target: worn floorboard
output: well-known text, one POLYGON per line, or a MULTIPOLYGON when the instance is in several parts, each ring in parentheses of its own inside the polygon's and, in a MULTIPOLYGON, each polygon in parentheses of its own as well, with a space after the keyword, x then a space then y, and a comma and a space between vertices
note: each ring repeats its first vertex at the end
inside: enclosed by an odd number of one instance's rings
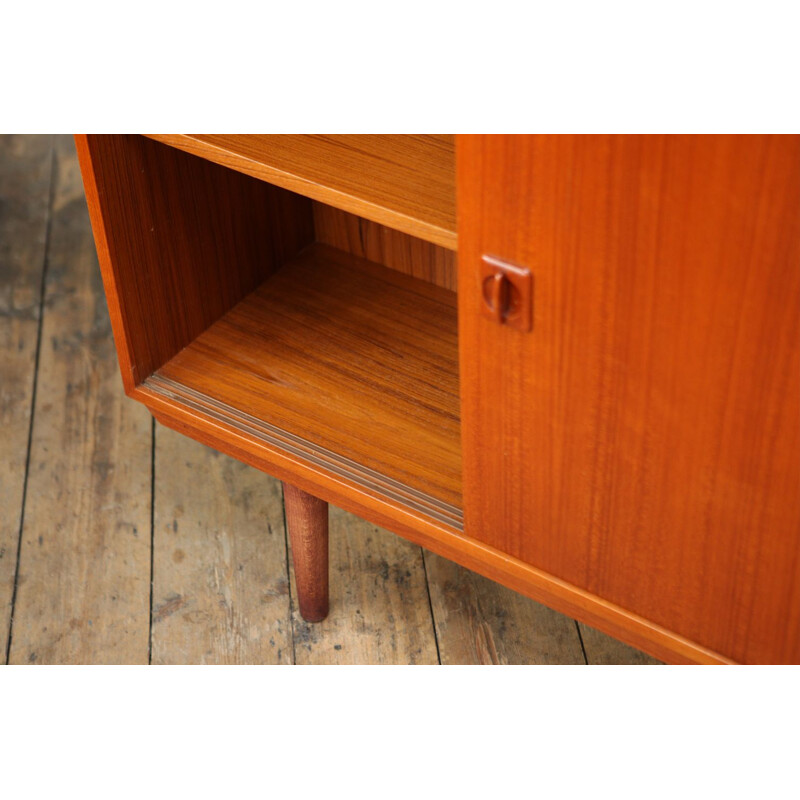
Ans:
POLYGON ((13 597, 24 490, 35 373, 41 299, 41 286, 49 212, 52 165, 52 137, 0 136, 0 652, 0 658, 6 658, 13 597))
POLYGON ((331 611, 327 621, 312 626, 300 618, 288 559, 280 483, 158 425, 154 430, 146 409, 123 396, 74 147, 69 137, 56 139, 56 160, 51 159, 50 137, 24 137, 0 143, 0 480, 0 645, 10 630, 10 661, 16 663, 169 663, 428 664, 470 664, 657 663, 645 655, 338 509, 331 508, 330 539, 331 611), (39 294, 43 270, 46 278, 43 306, 39 294))
POLYGON ((436 664, 438 660, 421 548, 339 509, 330 506, 330 614, 322 623, 307 623, 299 616, 295 586, 292 579, 293 618, 296 664, 436 664))
POLYGON ((166 428, 157 425, 155 443, 154 562, 152 637, 152 662, 163 664, 284 664, 292 662, 292 637, 283 512, 280 484, 268 476, 166 428))
POLYGON ((574 621, 567 617, 439 556, 426 551, 425 556, 433 610, 442 664, 584 664, 579 634, 574 621))
POLYGON ((635 649, 595 629, 581 623, 577 623, 580 629, 586 653, 587 663, 591 665, 655 665, 663 663, 642 652, 635 649))
POLYGON ((147 663, 148 657, 150 550, 150 419, 145 409, 124 399, 78 167, 71 139, 58 139, 53 212, 47 259, 44 314, 17 590, 11 632, 11 663, 147 663))

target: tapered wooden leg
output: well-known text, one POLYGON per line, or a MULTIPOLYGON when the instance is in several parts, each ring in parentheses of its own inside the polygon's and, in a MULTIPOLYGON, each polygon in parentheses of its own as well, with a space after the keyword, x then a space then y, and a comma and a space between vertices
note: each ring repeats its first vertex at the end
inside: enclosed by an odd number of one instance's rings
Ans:
POLYGON ((302 490, 283 482, 286 519, 292 547, 294 569, 300 613, 304 619, 310 622, 319 622, 326 618, 329 609, 328 586, 328 504, 302 490))

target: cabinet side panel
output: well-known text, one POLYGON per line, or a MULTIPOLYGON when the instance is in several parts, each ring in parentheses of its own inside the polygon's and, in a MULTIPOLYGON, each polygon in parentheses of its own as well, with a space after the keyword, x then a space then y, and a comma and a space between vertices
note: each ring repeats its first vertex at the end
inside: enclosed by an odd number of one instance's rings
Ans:
POLYGON ((800 136, 466 136, 458 138, 459 283, 465 533, 733 660, 754 663, 800 662, 800 136), (524 334, 481 315, 480 259, 485 253, 526 266, 534 273, 533 331, 524 334))
POLYGON ((313 221, 310 200, 137 135, 83 135, 76 139, 126 389, 130 391, 251 291, 276 268, 313 240, 313 221))

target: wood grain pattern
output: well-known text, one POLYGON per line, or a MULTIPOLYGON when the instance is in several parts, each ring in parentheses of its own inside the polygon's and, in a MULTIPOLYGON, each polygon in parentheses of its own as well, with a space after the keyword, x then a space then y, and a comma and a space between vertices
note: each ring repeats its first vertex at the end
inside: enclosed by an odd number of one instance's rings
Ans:
POLYGON ((286 523, 291 543, 292 559, 298 608, 303 619, 308 622, 320 622, 328 616, 329 600, 328 550, 329 546, 328 503, 287 483, 283 483, 283 493, 286 523))
MULTIPOLYGON (((399 484, 439 502, 442 512, 455 520, 460 502, 460 459, 455 297, 452 293, 316 244, 282 269, 171 360, 146 385, 151 389, 184 387, 248 416, 254 428, 264 422, 354 463, 350 472, 362 467, 399 484)), ((342 474, 349 474, 343 461, 342 474)))
POLYGON ((425 553, 426 566, 441 663, 446 664, 584 664, 583 652, 575 621, 547 607, 432 553, 425 553))
POLYGON ((454 141, 451 135, 149 135, 157 140, 313 199, 452 250, 457 247, 455 201, 454 141))
POLYGON ((294 612, 295 657, 298 664, 437 664, 438 659, 421 552, 419 548, 361 519, 331 506, 330 511, 330 614, 322 623, 306 623, 298 612, 296 588, 292 580, 294 612))
POLYGON ((800 311, 800 137, 682 137, 468 137, 458 142, 460 330, 466 533, 516 558, 728 658, 749 663, 800 662, 800 311), (534 275, 534 325, 530 335, 500 328, 481 316, 478 276, 481 256, 486 253, 530 267, 534 275))
POLYGON ((313 202, 314 225, 316 241, 389 268, 453 291, 457 290, 456 255, 452 251, 371 221, 318 202, 313 202))
POLYGON ((283 512, 280 485, 272 479, 232 459, 158 425, 155 442, 155 471, 152 642, 152 664, 292 664, 293 651, 283 512))
POLYGON ((0 462, 0 603, 0 657, 5 658, 10 624, 23 500, 36 361, 37 338, 40 321, 41 283, 44 266, 52 171, 52 137, 11 136, 0 136, 0 441, 3 447, 0 462))
POLYGON ((76 139, 125 387, 129 392, 259 284, 277 267, 313 239, 313 222, 309 200, 139 136, 80 136, 76 139))
POLYGON ((45 309, 27 491, 28 502, 21 544, 19 577, 12 632, 10 663, 147 663, 150 556, 150 419, 146 409, 125 399, 117 372, 112 339, 78 167, 71 140, 59 140, 53 215, 46 276, 45 309))

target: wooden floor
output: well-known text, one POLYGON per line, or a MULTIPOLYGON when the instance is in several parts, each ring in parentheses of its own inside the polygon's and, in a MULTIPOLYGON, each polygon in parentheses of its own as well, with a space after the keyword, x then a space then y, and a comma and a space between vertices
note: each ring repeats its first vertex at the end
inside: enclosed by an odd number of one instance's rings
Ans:
POLYGON ((33 663, 492 664, 641 664, 658 662, 598 632, 497 585, 338 509, 331 509, 331 614, 322 624, 307 624, 298 615, 279 481, 154 424, 146 409, 123 395, 77 161, 70 137, 0 137, 0 636, 0 647, 8 663, 33 663))

